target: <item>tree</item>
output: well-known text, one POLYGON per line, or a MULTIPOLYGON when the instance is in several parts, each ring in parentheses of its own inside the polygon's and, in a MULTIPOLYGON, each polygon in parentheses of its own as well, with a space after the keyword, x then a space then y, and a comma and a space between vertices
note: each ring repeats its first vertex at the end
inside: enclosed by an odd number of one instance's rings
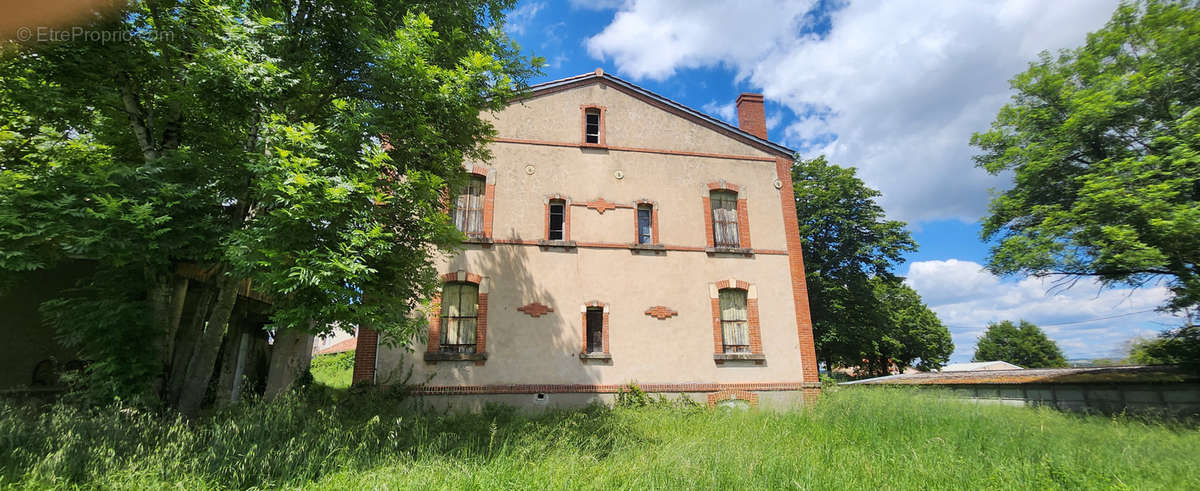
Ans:
POLYGON ((511 0, 477 0, 452 3, 387 0, 268 2, 143 0, 94 14, 85 30, 125 33, 128 41, 104 43, 86 39, 4 46, 0 61, 0 228, 0 271, 17 272, 49 267, 83 257, 95 266, 77 290, 46 306, 68 341, 88 352, 99 374, 132 373, 120 391, 150 394, 191 413, 205 399, 220 347, 241 290, 249 286, 272 299, 270 327, 278 334, 323 332, 335 325, 369 325, 394 341, 408 339, 419 329, 422 316, 413 314, 437 283, 430 256, 435 248, 453 247, 459 237, 441 207, 442 189, 463 179, 463 161, 488 159, 485 144, 492 131, 479 112, 499 109, 520 90, 538 62, 524 59, 500 29, 511 0), (195 265, 215 278, 198 292, 172 273, 183 265, 195 265), (190 320, 177 315, 183 304, 194 305, 190 320), (174 342, 188 335, 197 341, 184 346, 174 342))
POLYGON ((1132 341, 1128 359, 1130 363, 1142 365, 1183 365, 1193 367, 1200 367, 1200 326, 1191 325, 1166 331, 1153 338, 1139 338, 1132 341))
POLYGON ((945 329, 920 301, 916 292, 901 284, 892 271, 904 252, 916 250, 916 245, 902 221, 885 220, 885 212, 875 201, 880 194, 857 177, 855 169, 836 166, 822 157, 797 161, 792 169, 800 236, 805 245, 804 256, 817 356, 829 366, 860 366, 872 373, 885 373, 893 361, 903 364, 919 359, 929 366, 944 363, 943 348, 949 344, 947 331, 944 346, 939 336, 909 335, 918 331, 945 329))
POLYGON ((979 339, 973 361, 1005 361, 1026 368, 1043 368, 1066 367, 1067 363, 1063 353, 1054 341, 1047 337, 1043 331, 1034 324, 1021 320, 1018 325, 1008 320, 989 324, 986 332, 979 339))
POLYGON ((891 363, 898 367, 914 366, 925 371, 940 369, 948 360, 954 348, 950 333, 933 311, 926 306, 917 292, 902 282, 877 278, 872 281, 874 297, 882 307, 884 318, 874 325, 882 328, 878 335, 876 353, 880 354, 879 359, 890 363, 876 363, 872 373, 885 375, 891 363))
POLYGON ((1124 284, 1137 287, 1165 280, 1172 294, 1167 309, 1179 310, 1200 304, 1200 171, 1200 36, 1200 10, 1194 0, 1166 1, 1150 0, 1122 4, 1103 28, 1089 35, 1085 46, 1053 55, 1047 53, 1011 81, 1015 96, 998 114, 989 131, 975 134, 970 142, 983 151, 974 160, 992 174, 1012 173, 1016 185, 993 199, 981 233, 985 240, 997 240, 987 267, 997 274, 1019 273, 1060 277, 1069 285, 1082 278, 1096 278, 1105 285, 1124 284))

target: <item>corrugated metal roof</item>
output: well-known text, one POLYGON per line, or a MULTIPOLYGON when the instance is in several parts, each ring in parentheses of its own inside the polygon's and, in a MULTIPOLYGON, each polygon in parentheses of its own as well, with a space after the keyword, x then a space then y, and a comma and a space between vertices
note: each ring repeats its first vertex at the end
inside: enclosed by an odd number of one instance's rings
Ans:
POLYGON ((1169 366, 1127 366, 1121 367, 1072 368, 967 371, 947 372, 927 372, 887 376, 841 383, 840 385, 958 385, 981 384, 1024 384, 1037 383, 1041 384, 1114 383, 1147 383, 1200 382, 1200 375, 1179 367, 1169 366))
POLYGON ((612 75, 597 69, 596 71, 529 86, 530 96, 536 95, 541 92, 589 79, 603 80, 655 100, 672 108, 736 134, 740 137, 762 144, 790 158, 797 154, 794 150, 744 131, 737 127, 691 108, 675 101, 612 75))

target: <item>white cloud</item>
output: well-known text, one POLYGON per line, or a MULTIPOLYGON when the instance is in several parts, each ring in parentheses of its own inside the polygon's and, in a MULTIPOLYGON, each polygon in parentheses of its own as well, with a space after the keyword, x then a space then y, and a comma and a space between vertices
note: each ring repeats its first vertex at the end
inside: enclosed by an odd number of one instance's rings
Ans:
POLYGON ((1179 325, 1181 320, 1151 310, 1163 304, 1168 296, 1167 288, 1160 286, 1138 289, 1101 289, 1098 283, 1088 280, 1079 282, 1072 288, 1060 291, 1054 287, 1054 280, 1029 278, 1018 281, 1005 281, 985 271, 981 265, 974 262, 951 259, 943 261, 923 261, 910 264, 906 280, 950 329, 955 345, 954 361, 968 361, 973 354, 977 339, 991 322, 1023 319, 1039 325, 1062 348, 1069 358, 1085 358, 1115 356, 1124 341, 1139 335, 1153 335, 1163 329, 1179 325), (1099 319, 1087 322, 1076 321, 1099 319))
POLYGON ((509 33, 520 35, 524 33, 526 29, 537 15, 545 6, 545 2, 529 2, 521 5, 508 14, 506 18, 506 27, 509 33))
POLYGON ((853 0, 832 15, 832 29, 825 38, 803 33, 810 2, 757 1, 696 3, 679 0, 642 0, 625 3, 605 29, 587 41, 589 55, 614 62, 622 76, 661 80, 687 68, 726 66, 736 71, 739 79, 761 89, 767 98, 784 103, 798 118, 783 129, 783 142, 810 154, 825 153, 836 163, 859 167, 862 178, 883 192, 883 204, 891 216, 910 221, 952 218, 974 221, 985 213, 989 188, 1007 186, 1007 182, 973 167, 970 133, 985 130, 1010 93, 1007 80, 1022 70, 1039 52, 1081 45, 1086 33, 1100 28, 1115 8, 1116 0, 998 0, 989 2, 952 0, 901 0, 874 2, 853 0))
POLYGON ((716 101, 711 101, 702 106, 703 111, 724 121, 732 124, 736 124, 735 109, 736 111, 735 103, 731 102, 724 104, 717 103, 716 101))

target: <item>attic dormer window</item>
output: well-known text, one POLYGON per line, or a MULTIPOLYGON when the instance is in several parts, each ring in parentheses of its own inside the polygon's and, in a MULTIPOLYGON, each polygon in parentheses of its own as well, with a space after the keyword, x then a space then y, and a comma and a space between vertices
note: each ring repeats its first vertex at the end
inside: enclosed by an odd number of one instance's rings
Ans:
POLYGON ((593 145, 605 145, 604 117, 604 108, 599 106, 583 106, 583 143, 593 145))

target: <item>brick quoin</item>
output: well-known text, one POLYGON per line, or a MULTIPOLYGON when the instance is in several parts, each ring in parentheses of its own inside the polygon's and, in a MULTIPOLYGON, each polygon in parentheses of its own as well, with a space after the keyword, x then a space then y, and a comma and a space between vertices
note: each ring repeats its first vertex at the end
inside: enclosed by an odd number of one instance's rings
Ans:
MULTIPOLYGON (((784 158, 776 158, 777 177, 782 183, 780 193, 793 295, 793 299, 800 351, 802 358, 802 379, 806 382, 818 382, 819 378, 807 289, 801 242, 799 235, 794 189, 791 177, 792 160, 784 158)), ((819 392, 819 386, 816 387, 813 392, 819 392)))
POLYGON ((714 247, 714 239, 713 224, 711 204, 709 196, 703 196, 704 219, 705 227, 707 232, 706 235, 706 246, 710 248, 714 247))

